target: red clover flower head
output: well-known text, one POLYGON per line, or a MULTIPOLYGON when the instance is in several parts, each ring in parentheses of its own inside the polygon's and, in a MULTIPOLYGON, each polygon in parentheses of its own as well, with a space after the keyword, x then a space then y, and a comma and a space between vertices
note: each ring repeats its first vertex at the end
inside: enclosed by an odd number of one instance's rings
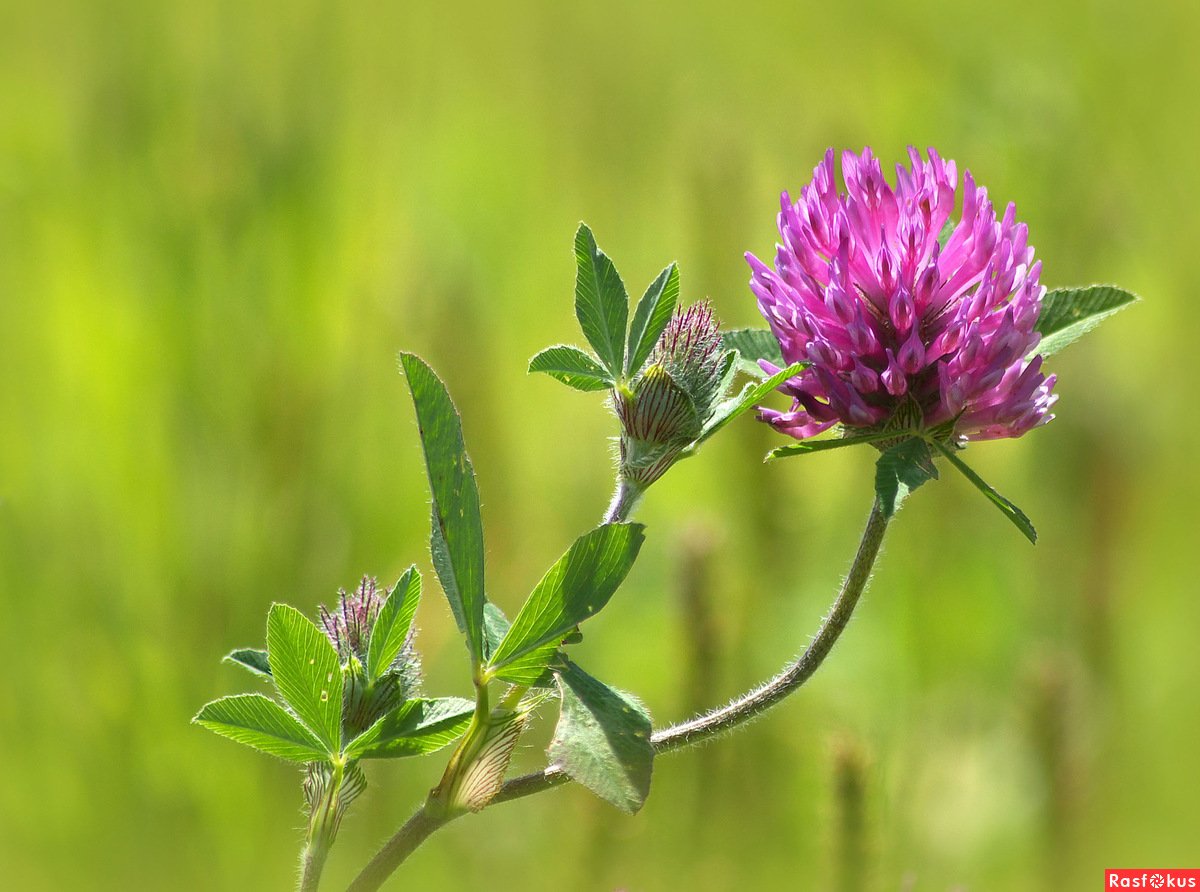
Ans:
POLYGON ((927 161, 910 146, 910 168, 898 164, 896 186, 890 186, 870 148, 841 155, 846 192, 839 194, 831 148, 795 202, 784 191, 778 221, 781 238, 773 268, 748 253, 752 290, 787 362, 810 362, 809 367, 779 388, 794 398, 790 411, 761 410, 760 418, 787 435, 805 439, 837 424, 867 430, 887 424, 902 405, 919 408, 921 424, 971 441, 1019 436, 1051 419, 1055 377, 1041 374, 1042 357, 1032 355, 1041 338, 1034 328, 1045 290, 1039 283, 1040 267, 1011 202, 999 219, 984 187, 977 186, 969 172, 963 174, 961 217, 953 224, 958 182, 956 166, 929 148, 927 161))

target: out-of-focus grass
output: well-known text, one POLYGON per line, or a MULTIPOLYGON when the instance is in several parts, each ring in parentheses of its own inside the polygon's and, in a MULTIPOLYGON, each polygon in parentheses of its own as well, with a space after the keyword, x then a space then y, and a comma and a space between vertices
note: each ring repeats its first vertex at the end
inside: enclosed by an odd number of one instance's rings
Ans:
MULTIPOLYGON (((1196 215, 1200 14, 1194 5, 1067 1, 1039 8, 934 4, 580 4, 49 3, 0 10, 0 640, 8 679, 0 688, 0 886, 22 890, 287 888, 301 820, 296 772, 187 725, 202 701, 251 683, 217 659, 232 646, 261 643, 266 606, 280 598, 310 610, 365 571, 392 578, 412 560, 427 568, 426 497, 414 425, 393 357, 399 347, 421 351, 445 376, 462 411, 485 502, 491 596, 510 608, 605 502, 611 425, 600 402, 524 374, 524 359, 546 344, 573 339, 571 232, 586 217, 636 290, 670 259, 681 261, 685 297, 711 296, 728 323, 755 321, 742 251, 770 251, 778 191, 800 187, 825 146, 871 146, 898 161, 906 144, 935 145, 1021 209, 1052 285, 1115 280, 1149 298, 1058 359, 1060 419, 1022 441, 972 449, 975 465, 1037 520, 1043 541, 1033 550, 973 492, 950 475, 904 508, 861 616, 813 685, 765 721, 705 752, 662 759, 645 812, 628 820, 569 788, 459 822, 412 860, 407 881, 448 889, 833 888, 839 874, 838 756, 849 745, 860 765, 867 889, 1088 888, 1107 866, 1200 864, 1195 743, 1200 733, 1200 614, 1194 577, 1197 421, 1190 364, 1199 319, 1196 215)), ((630 582, 590 629, 581 656, 596 674, 642 695, 660 720, 680 716, 694 695, 676 576, 679 534, 698 520, 718 544, 710 572, 718 616, 709 699, 717 703, 774 669, 802 644, 837 585, 869 498, 869 454, 831 455, 762 466, 772 436, 747 420, 670 474, 644 506, 652 537, 630 582)), ((372 766, 372 786, 344 827, 328 876, 338 889, 436 778, 439 760, 372 766)), ((434 585, 418 619, 432 691, 463 694, 462 652, 434 585)))

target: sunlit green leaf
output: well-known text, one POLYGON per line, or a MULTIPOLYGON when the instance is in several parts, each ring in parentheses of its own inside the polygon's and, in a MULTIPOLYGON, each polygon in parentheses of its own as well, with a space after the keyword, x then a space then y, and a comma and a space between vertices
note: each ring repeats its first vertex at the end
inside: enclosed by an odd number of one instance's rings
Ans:
POLYGON ((553 656, 554 648, 573 628, 603 608, 633 565, 644 538, 643 526, 639 524, 605 524, 581 536, 539 582, 514 620, 504 639, 491 658, 490 665, 496 677, 505 678, 504 666, 518 664, 524 677, 532 668, 526 663, 516 663, 522 658, 539 650, 547 660, 553 656))
POLYGON ((219 699, 206 704, 194 718, 193 722, 226 737, 283 759, 299 762, 310 762, 327 758, 329 752, 314 733, 275 701, 261 694, 240 694, 219 699))
POLYGON ((463 698, 410 699, 397 709, 382 718, 347 745, 346 754, 348 758, 393 758, 419 755, 435 751, 451 743, 464 733, 474 711, 474 703, 463 698))
POLYGON ((1105 319, 1127 306, 1140 300, 1136 295, 1112 285, 1095 285, 1091 286, 1055 289, 1045 294, 1035 328, 1043 337, 1033 353, 1048 356, 1058 352, 1094 328, 1105 319))
POLYGON ((571 662, 559 675, 562 700, 560 717, 549 751, 551 761, 562 766, 566 773, 594 793, 627 813, 638 812, 649 793, 654 752, 651 742, 651 720, 643 706, 632 696, 604 685, 571 662))
POLYGON ((656 277, 638 303, 629 330, 625 370, 627 376, 632 376, 638 372, 649 356, 671 317, 678 300, 680 288, 678 267, 673 262, 656 277))
POLYGON ((575 302, 576 314, 585 336, 613 378, 622 376, 628 316, 628 297, 623 283, 610 259, 598 248, 592 232, 585 224, 581 224, 575 238, 575 252, 577 267, 575 302))
POLYGON ((762 381, 755 384, 747 384, 740 394, 719 404, 705 425, 696 443, 702 443, 736 418, 753 408, 782 383, 807 368, 808 363, 795 363, 762 381))
POLYGON ((267 651, 261 649, 243 648, 232 651, 224 657, 223 661, 238 665, 259 676, 270 679, 271 673, 267 651))
POLYGON ((400 358, 412 393, 432 492, 431 550, 434 567, 474 662, 480 662, 483 652, 484 569, 484 549, 479 497, 474 471, 466 451, 459 416, 443 383, 420 357, 403 352, 400 358))
POLYGON ((375 680, 385 673, 402 650, 411 630, 414 617, 419 603, 422 586, 421 576, 414 566, 409 568, 398 581, 379 612, 371 633, 368 647, 366 671, 369 679, 375 680))
POLYGON ((566 345, 557 345, 545 349, 531 359, 528 368, 529 373, 542 372, 577 390, 588 392, 610 389, 616 384, 609 372, 587 354, 575 347, 566 345))
POLYGON ((313 731, 329 753, 336 753, 340 747, 340 732, 343 691, 343 683, 338 655, 332 644, 323 632, 298 610, 286 604, 273 604, 268 615, 267 640, 272 678, 280 694, 301 721, 313 731))
POLYGON ((767 329, 745 328, 722 332, 722 348, 736 351, 738 358, 738 366, 740 370, 756 378, 762 378, 765 374, 756 360, 763 359, 778 367, 785 366, 779 343, 772 332, 767 329))

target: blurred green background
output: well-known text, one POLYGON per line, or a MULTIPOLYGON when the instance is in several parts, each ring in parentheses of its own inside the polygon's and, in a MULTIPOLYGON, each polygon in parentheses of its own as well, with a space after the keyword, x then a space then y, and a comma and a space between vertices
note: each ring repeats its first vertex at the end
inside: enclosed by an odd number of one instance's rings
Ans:
MULTIPOLYGON (((460 407, 483 493, 491 596, 510 611, 574 536, 597 520, 609 495, 612 422, 601 401, 524 373, 526 358, 548 343, 579 340, 571 306, 573 229, 586 218, 636 294, 672 258, 681 263, 685 299, 710 296, 729 325, 757 322, 742 251, 770 252, 779 190, 802 186, 825 147, 872 147, 890 163, 910 144, 938 146, 1027 220, 1050 286, 1112 280, 1147 297, 1059 358, 1059 420, 1023 440, 973 447, 973 464, 1036 520, 1043 540, 1033 549, 963 481, 948 475, 905 506, 860 614, 826 667, 802 693, 746 732, 703 750, 662 758, 645 811, 629 819, 570 787, 456 823, 415 856, 393 888, 974 890, 1101 889, 1104 867, 1200 867, 1200 602, 1196 580, 1197 416, 1191 367, 1198 322, 1200 8, 1193 3, 705 3, 61 3, 0 5, 0 641, 7 680, 0 687, 0 887, 25 890, 290 889, 302 823, 296 771, 187 724, 205 700, 256 685, 218 658, 234 646, 262 644, 267 605, 285 599, 309 612, 366 572, 391 580, 412 560, 427 570, 427 496, 412 410, 393 357, 399 347, 419 351, 444 375, 460 407)), ((846 566, 871 495, 867 450, 762 465, 775 435, 746 419, 657 485, 642 513, 652 535, 628 584, 590 628, 579 659, 608 682, 641 694, 660 722, 726 699, 776 669, 808 640, 846 566)), ((340 889, 441 773, 438 757, 370 766, 371 787, 344 825, 326 887, 340 889)), ((466 694, 463 651, 434 582, 418 616, 430 692, 466 694)), ((542 756, 535 740, 518 757, 528 767, 542 756)))

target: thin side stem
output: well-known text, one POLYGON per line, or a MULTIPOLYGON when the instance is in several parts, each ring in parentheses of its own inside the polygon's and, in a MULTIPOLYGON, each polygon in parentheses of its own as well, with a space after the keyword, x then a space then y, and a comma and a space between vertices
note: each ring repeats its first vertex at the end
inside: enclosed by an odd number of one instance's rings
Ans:
MULTIPOLYGON (((831 609, 813 640, 801 655, 774 678, 726 706, 655 732, 651 738, 657 755, 700 743, 726 733, 764 713, 803 685, 822 663, 846 627, 866 586, 882 544, 888 522, 877 503, 871 509, 853 564, 831 609)), ((491 804, 525 797, 559 785, 569 780, 559 767, 552 767, 507 781, 491 804)))
MULTIPOLYGON (((803 685, 823 662, 846 627, 866 586, 882 545, 888 523, 877 501, 872 507, 853 562, 836 599, 813 640, 799 657, 774 678, 726 706, 655 732, 651 739, 657 755, 700 743, 726 733, 758 717, 803 685)), ((385 845, 346 892, 375 892, 393 871, 429 836, 452 818, 431 816, 423 806, 385 845)), ((567 783, 570 779, 559 767, 551 767, 507 781, 488 806, 529 796, 567 783)), ((606 523, 618 522, 626 518, 640 495, 623 497, 621 485, 605 518, 606 523)))
POLYGON ((435 813, 426 804, 416 811, 400 829, 378 852, 348 888, 346 892, 376 892, 405 859, 433 833, 462 813, 435 813))
POLYGON ((713 711, 655 733, 652 739, 657 753, 670 751, 705 741, 735 728, 757 717, 781 701, 805 683, 822 663, 846 627, 866 586, 883 541, 888 523, 876 501, 871 510, 856 555, 838 596, 816 635, 802 655, 774 678, 725 707, 713 711))

